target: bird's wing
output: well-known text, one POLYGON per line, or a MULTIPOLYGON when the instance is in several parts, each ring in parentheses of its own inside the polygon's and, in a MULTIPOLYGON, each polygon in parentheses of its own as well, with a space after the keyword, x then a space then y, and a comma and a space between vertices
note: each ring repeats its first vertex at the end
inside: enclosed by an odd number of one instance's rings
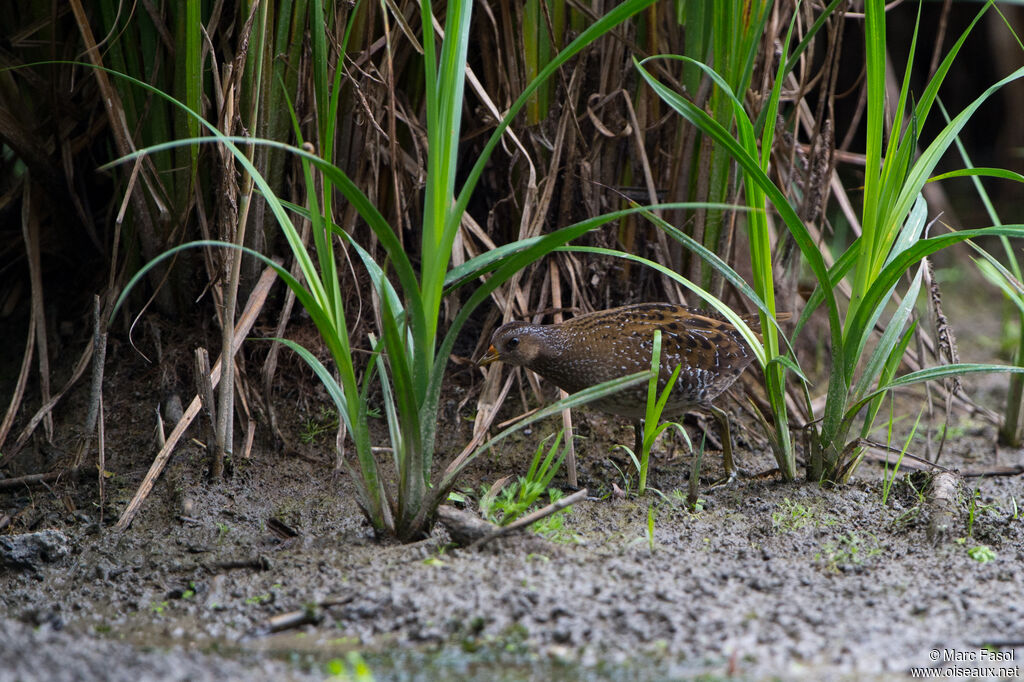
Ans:
POLYGON ((662 353, 670 367, 681 363, 684 369, 691 368, 712 371, 718 373, 741 369, 750 363, 753 358, 752 352, 737 330, 728 322, 700 315, 694 315, 687 318, 685 323, 669 323, 661 327, 662 331, 662 353))

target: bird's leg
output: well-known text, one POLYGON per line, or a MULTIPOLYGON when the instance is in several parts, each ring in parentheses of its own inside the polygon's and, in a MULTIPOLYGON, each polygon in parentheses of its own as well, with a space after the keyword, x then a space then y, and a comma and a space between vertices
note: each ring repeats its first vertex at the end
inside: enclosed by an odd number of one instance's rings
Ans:
POLYGON ((715 486, 731 483, 736 477, 736 470, 734 465, 731 434, 728 416, 726 412, 719 408, 709 404, 707 407, 708 411, 715 417, 719 424, 723 450, 723 460, 726 477, 725 479, 715 484, 715 486))

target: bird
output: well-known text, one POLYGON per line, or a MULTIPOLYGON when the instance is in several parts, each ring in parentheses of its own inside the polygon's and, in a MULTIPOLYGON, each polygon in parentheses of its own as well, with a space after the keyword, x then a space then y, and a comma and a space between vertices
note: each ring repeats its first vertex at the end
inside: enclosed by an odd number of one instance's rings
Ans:
MULTIPOLYGON (((488 350, 478 363, 482 367, 495 362, 528 368, 567 392, 574 393, 597 384, 651 368, 654 331, 660 329, 662 337, 658 390, 660 395, 677 365, 681 369, 662 413, 667 416, 679 416, 694 409, 701 409, 711 413, 720 424, 726 480, 733 480, 735 473, 728 415, 712 403, 734 383, 755 358, 753 351, 735 326, 718 313, 678 304, 649 302, 629 305, 578 315, 564 322, 553 324, 533 324, 521 321, 510 321, 494 331, 488 350)), ((642 421, 646 413, 647 383, 631 386, 589 404, 598 410, 633 420, 638 457, 642 441, 642 421)), ((761 328, 757 315, 740 315, 741 319, 756 332, 761 328)), ((777 319, 787 319, 789 314, 780 314, 777 319)))

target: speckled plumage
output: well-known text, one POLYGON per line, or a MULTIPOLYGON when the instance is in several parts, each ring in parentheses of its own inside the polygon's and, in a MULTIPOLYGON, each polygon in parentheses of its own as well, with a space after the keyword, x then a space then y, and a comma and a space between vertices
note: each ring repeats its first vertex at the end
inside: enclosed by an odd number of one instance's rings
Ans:
MULTIPOLYGON (((733 383, 755 357, 735 326, 715 314, 685 306, 666 303, 642 303, 581 315, 559 324, 537 325, 524 322, 509 322, 494 332, 490 351, 480 364, 496 361, 527 367, 570 393, 650 367, 654 331, 659 328, 662 333, 660 388, 664 388, 674 368, 681 364, 680 374, 664 412, 665 416, 674 416, 696 407, 706 407, 733 383)), ((591 404, 599 410, 635 419, 644 417, 647 393, 647 385, 642 383, 591 404)), ((752 326, 757 324, 757 317, 743 320, 752 326)))
MULTIPOLYGON (((722 432, 723 458, 727 479, 731 480, 735 471, 733 460, 728 415, 711 403, 731 386, 754 359, 754 354, 737 329, 717 313, 669 303, 642 303, 581 315, 559 324, 539 325, 522 322, 509 322, 495 331, 488 352, 479 363, 485 365, 497 361, 529 368, 564 390, 573 393, 606 381, 642 371, 650 367, 655 329, 663 332, 658 391, 663 390, 676 366, 681 366, 680 373, 663 411, 665 417, 676 417, 696 407, 709 411, 719 423, 722 432)), ((635 426, 634 452, 639 453, 642 440, 641 420, 645 417, 648 384, 642 383, 590 403, 595 409, 633 419, 635 426)), ((744 322, 759 332, 759 319, 755 316, 742 316, 744 322)))

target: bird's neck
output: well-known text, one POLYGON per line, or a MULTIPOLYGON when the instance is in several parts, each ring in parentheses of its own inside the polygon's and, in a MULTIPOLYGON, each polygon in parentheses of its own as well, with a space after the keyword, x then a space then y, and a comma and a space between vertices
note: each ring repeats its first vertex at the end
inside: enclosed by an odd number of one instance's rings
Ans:
POLYGON ((528 365, 531 369, 561 388, 571 393, 585 388, 588 384, 580 379, 581 374, 579 364, 586 364, 587 360, 572 351, 572 338, 560 326, 550 325, 538 327, 538 332, 543 336, 544 342, 537 357, 528 365))

